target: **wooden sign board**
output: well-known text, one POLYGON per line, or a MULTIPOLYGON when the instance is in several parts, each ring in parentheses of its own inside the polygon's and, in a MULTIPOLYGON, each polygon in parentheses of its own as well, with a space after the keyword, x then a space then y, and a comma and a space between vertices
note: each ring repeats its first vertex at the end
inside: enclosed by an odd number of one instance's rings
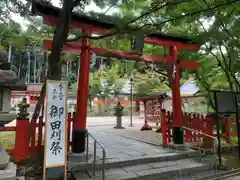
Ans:
POLYGON ((45 139, 44 162, 44 180, 51 179, 62 179, 66 180, 67 176, 67 117, 67 106, 68 82, 62 81, 52 81, 48 80, 46 83, 46 87, 45 112, 45 139))

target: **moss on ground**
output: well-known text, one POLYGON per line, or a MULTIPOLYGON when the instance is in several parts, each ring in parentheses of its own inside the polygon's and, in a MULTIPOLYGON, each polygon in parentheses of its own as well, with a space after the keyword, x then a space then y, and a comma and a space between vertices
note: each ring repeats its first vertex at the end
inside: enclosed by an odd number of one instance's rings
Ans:
POLYGON ((15 145, 15 132, 0 132, 0 142, 3 147, 3 148, 9 150, 7 149, 12 149, 15 145))

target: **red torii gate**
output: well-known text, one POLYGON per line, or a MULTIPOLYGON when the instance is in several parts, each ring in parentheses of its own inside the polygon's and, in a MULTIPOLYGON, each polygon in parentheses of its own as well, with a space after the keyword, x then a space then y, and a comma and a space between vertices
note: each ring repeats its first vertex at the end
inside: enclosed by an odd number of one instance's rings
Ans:
MULTIPOLYGON (((62 49, 64 51, 80 53, 80 65, 78 77, 77 102, 77 106, 76 115, 73 128, 72 151, 75 153, 82 153, 85 149, 85 135, 87 131, 86 126, 87 109, 88 91, 89 78, 90 58, 92 53, 95 53, 100 56, 111 57, 119 59, 124 59, 150 63, 159 63, 162 61, 166 61, 173 64, 172 89, 172 93, 173 95, 172 100, 174 123, 173 127, 174 137, 174 144, 183 144, 183 133, 181 129, 182 123, 182 115, 180 93, 180 68, 197 68, 201 65, 196 62, 191 62, 178 60, 178 49, 182 49, 194 51, 199 50, 200 46, 189 39, 170 36, 162 33, 157 33, 153 34, 149 34, 144 36, 144 43, 162 46, 166 46, 170 47, 170 56, 168 57, 141 55, 135 52, 126 52, 116 51, 100 48, 90 44, 89 38, 84 37, 78 42, 65 43, 62 49)), ((72 18, 72 27, 75 28, 80 29, 85 36, 94 33, 105 33, 109 30, 117 27, 113 24, 108 22, 100 22, 100 20, 94 19, 91 17, 84 16, 73 13, 72 18)), ((35 2, 33 8, 34 12, 39 15, 43 16, 44 22, 46 25, 55 26, 57 23, 60 9, 55 7, 37 2, 35 2)), ((52 41, 46 39, 43 44, 45 49, 52 49, 52 41)))

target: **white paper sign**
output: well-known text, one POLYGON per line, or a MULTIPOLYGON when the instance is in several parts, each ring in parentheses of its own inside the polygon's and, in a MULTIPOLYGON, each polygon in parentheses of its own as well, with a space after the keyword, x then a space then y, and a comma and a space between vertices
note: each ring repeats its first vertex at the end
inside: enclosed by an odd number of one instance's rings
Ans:
POLYGON ((66 157, 66 133, 67 127, 66 123, 67 107, 67 96, 68 84, 67 82, 59 81, 47 81, 46 98, 46 104, 45 108, 46 108, 45 114, 46 120, 46 124, 45 155, 45 166, 48 167, 60 166, 65 165, 66 157))

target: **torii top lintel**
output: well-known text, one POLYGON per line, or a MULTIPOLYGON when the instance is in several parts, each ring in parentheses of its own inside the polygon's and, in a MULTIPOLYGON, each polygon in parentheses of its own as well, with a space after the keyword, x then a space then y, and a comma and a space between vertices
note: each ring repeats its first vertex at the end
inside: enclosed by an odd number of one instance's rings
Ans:
MULTIPOLYGON (((189 38, 183 37, 179 37, 168 35, 164 33, 154 33, 152 34, 145 34, 145 38, 144 39, 145 43, 163 46, 176 46, 177 48, 181 48, 186 50, 197 51, 199 50, 200 46, 200 45, 196 43, 196 42, 189 38)), ((101 18, 95 17, 96 18, 92 17, 86 15, 74 13, 72 15, 72 26, 73 28, 84 29, 91 31, 93 33, 99 33, 99 32, 103 33, 111 29, 117 29, 117 25, 112 22, 100 19, 101 18)), ((44 22, 47 25, 54 26, 57 24, 57 20, 59 16, 60 8, 55 7, 48 4, 35 1, 32 5, 32 11, 34 15, 38 15, 43 16, 44 22)), ((111 16, 101 15, 101 17, 104 16, 108 19, 112 19, 112 17, 111 16)))
MULTIPOLYGON (((161 63, 164 61, 169 63, 173 63, 173 59, 170 57, 153 56, 145 55, 141 55, 134 52, 123 52, 114 50, 110 50, 102 48, 99 48, 93 45, 89 45, 88 47, 90 51, 98 55, 98 56, 107 57, 113 58, 121 60, 122 59, 135 61, 139 62, 150 63, 150 64, 154 63, 156 64, 161 63)), ((82 47, 81 43, 77 42, 74 42, 70 43, 65 43, 62 48, 62 51, 65 52, 76 53, 80 53, 82 47)), ((188 68, 195 69, 200 67, 200 63, 198 62, 187 61, 181 60, 179 63, 179 67, 182 68, 188 68)), ((52 49, 52 40, 44 40, 43 43, 43 49, 47 50, 52 49)))

